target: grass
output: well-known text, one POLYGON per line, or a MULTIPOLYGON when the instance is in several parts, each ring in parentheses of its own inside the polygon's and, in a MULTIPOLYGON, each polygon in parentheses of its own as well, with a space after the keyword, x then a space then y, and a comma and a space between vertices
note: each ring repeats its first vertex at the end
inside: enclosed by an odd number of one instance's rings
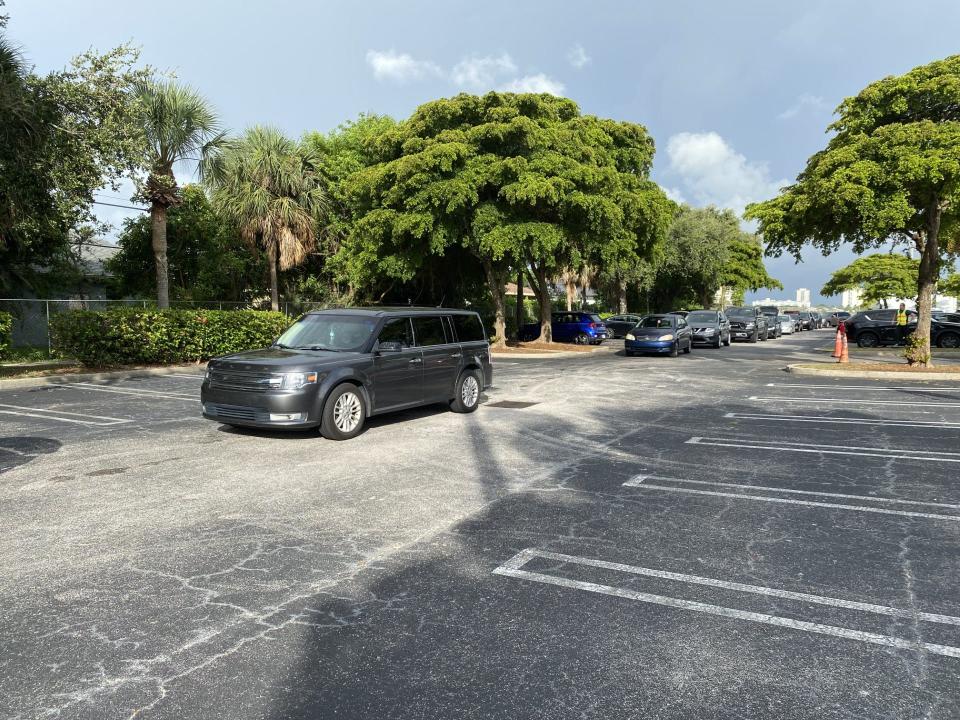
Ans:
POLYGON ((818 370, 836 370, 854 373, 867 371, 892 372, 921 375, 925 374, 960 373, 960 365, 940 365, 927 368, 909 365, 905 363, 884 363, 853 362, 849 363, 819 363, 799 364, 794 367, 818 370))
POLYGON ((1 363, 11 364, 37 362, 59 359, 56 355, 51 355, 46 346, 22 346, 10 348, 1 363))

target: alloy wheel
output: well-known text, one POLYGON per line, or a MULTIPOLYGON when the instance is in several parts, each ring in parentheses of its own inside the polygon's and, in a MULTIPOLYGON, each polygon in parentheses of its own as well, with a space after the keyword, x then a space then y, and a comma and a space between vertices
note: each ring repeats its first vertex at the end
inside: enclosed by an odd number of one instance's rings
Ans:
POLYGON ((480 393, 479 384, 475 376, 471 374, 466 377, 463 382, 461 388, 461 400, 464 406, 468 407, 472 407, 477 401, 480 393))
POLYGON ((334 423, 339 431, 346 433, 352 432, 359 424, 361 417, 361 412, 362 406, 359 398, 355 393, 348 391, 338 397, 335 404, 333 414, 334 423))

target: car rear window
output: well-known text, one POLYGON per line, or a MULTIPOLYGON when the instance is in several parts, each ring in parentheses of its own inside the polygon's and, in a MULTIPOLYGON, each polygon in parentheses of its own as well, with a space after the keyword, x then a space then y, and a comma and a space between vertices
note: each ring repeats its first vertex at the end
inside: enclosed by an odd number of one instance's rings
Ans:
POLYGON ((601 323, 603 322, 599 315, 594 314, 590 314, 592 315, 589 315, 590 320, 595 323, 601 323))
POLYGON ((457 335, 457 339, 461 342, 468 342, 481 341, 485 340, 484 332, 482 323, 478 315, 472 314, 458 314, 452 316, 452 321, 457 335))
POLYGON ((441 345, 446 344, 448 340, 445 335, 445 330, 441 317, 437 316, 419 316, 412 319, 416 339, 418 346, 424 346, 441 345))

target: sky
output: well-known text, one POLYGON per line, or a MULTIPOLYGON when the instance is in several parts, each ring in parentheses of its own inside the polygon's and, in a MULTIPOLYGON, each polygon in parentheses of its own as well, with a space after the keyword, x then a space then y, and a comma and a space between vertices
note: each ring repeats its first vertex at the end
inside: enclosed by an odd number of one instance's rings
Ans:
MULTIPOLYGON (((657 144, 653 176, 673 198, 699 206, 713 204, 740 212, 747 203, 767 199, 796 177, 810 155, 823 147, 834 107, 872 81, 957 53, 960 3, 955 0, 806 0, 802 3, 773 0, 713 1, 522 0, 367 2, 175 0, 153 5, 122 0, 7 0, 8 33, 39 73, 57 69, 88 47, 104 50, 128 41, 142 48, 142 60, 194 86, 217 108, 226 126, 237 132, 255 124, 274 125, 295 137, 312 130, 327 131, 363 112, 407 117, 419 103, 465 91, 507 90, 560 93, 577 101, 583 112, 645 125, 657 144)), ((811 248, 798 266, 791 258, 767 259, 768 270, 786 289, 747 297, 794 297, 797 287, 811 288, 815 303, 830 272, 854 259, 847 251, 825 258, 811 248)), ((103 219, 118 223, 127 212, 100 206, 103 219)))

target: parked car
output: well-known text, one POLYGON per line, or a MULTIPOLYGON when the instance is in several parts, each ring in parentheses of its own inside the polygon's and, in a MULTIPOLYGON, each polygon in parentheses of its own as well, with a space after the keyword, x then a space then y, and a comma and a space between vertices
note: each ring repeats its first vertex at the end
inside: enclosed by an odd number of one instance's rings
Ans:
POLYGON ((630 356, 651 353, 662 354, 666 353, 675 358, 681 349, 685 353, 690 353, 693 342, 691 329, 685 318, 672 314, 647 315, 625 336, 625 355, 630 356))
POLYGON ((703 310, 691 311, 685 319, 690 327, 692 334, 692 340, 694 344, 707 344, 715 348, 719 348, 723 345, 728 347, 731 343, 731 332, 730 323, 723 312, 703 310))
POLYGON ((486 332, 477 312, 431 308, 333 309, 305 314, 267 348, 242 352, 210 360, 201 389, 202 416, 229 425, 276 429, 299 429, 319 427, 323 437, 345 441, 360 433, 368 416, 444 401, 455 412, 472 413, 479 404, 481 392, 492 384, 492 368, 486 332))
POLYGON ((626 314, 622 315, 617 315, 607 318, 604 322, 608 330, 608 336, 611 332, 613 338, 623 338, 640 320, 643 316, 631 314, 626 314))
POLYGON ((821 329, 827 325, 826 321, 826 317, 822 312, 817 311, 812 313, 812 315, 815 325, 815 329, 821 329))
POLYGON ((844 311, 839 311, 831 314, 827 319, 827 324, 830 326, 835 328, 838 327, 839 323, 844 321, 851 317, 851 313, 844 311))
POLYGON ((689 311, 682 310, 680 311, 672 311, 667 314, 670 314, 675 315, 686 318, 688 316, 689 312, 689 311))
POLYGON ((777 316, 780 325, 781 335, 786 334, 793 334, 795 330, 795 322, 792 316, 784 313, 777 316))
MULTIPOLYGON (((900 329, 896 322, 897 309, 876 309, 857 313, 845 322, 849 341, 866 348, 898 344, 901 334, 900 329)), ((930 335, 932 346, 947 348, 960 348, 960 314, 938 314, 931 322, 930 335)), ((918 315, 914 310, 907 310, 908 321, 905 331, 906 335, 912 333, 917 329, 918 315)))
POLYGON ((814 329, 812 317, 810 312, 804 311, 799 311, 797 317, 802 329, 805 330, 810 330, 814 329))
POLYGON ((776 339, 781 337, 782 333, 779 320, 780 310, 778 306, 758 306, 766 319, 767 325, 767 339, 776 339))
POLYGON ((787 310, 784 314, 788 315, 793 320, 794 324, 794 332, 800 332, 805 329, 804 325, 800 317, 800 312, 795 310, 787 310))
POLYGON ((767 322, 766 317, 761 311, 759 307, 744 307, 730 307, 724 311, 731 324, 732 338, 754 343, 767 340, 767 322))
MULTIPOLYGON (((570 312, 552 312, 551 325, 553 340, 561 342, 571 342, 577 344, 600 344, 607 336, 607 327, 598 315, 585 312, 574 311, 570 312)), ((540 336, 541 328, 539 323, 526 324, 521 328, 520 337, 521 341, 533 341, 540 336)))

